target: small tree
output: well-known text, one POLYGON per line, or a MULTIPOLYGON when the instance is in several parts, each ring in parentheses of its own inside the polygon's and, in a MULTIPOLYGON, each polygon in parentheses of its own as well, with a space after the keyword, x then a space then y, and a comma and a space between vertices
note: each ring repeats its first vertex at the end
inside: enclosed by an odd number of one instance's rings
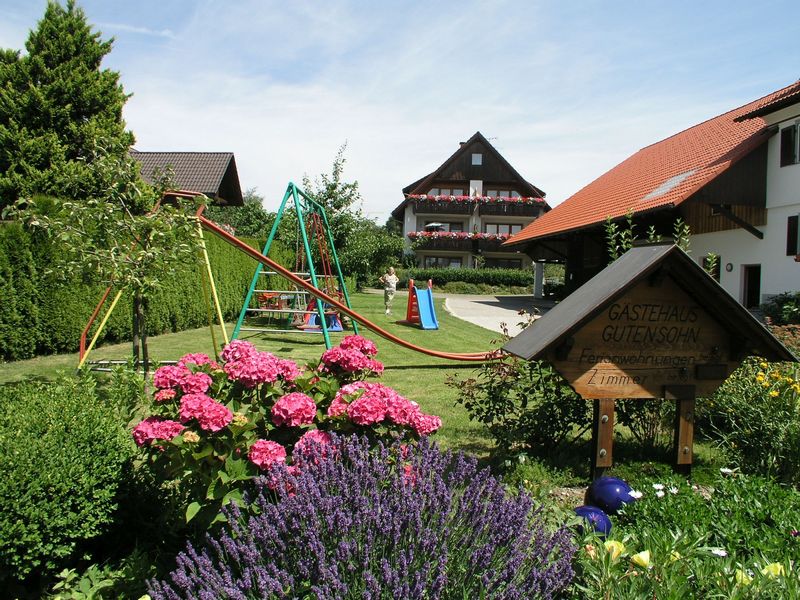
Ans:
POLYGON ((243 198, 244 202, 243 206, 209 206, 203 215, 220 225, 226 225, 235 231, 235 235, 256 238, 266 238, 273 224, 276 217, 275 213, 268 212, 263 205, 264 198, 256 192, 255 187, 246 191, 243 198))
POLYGON ((164 186, 151 187, 140 179, 137 163, 128 156, 102 151, 95 160, 95 167, 106 185, 104 196, 98 199, 60 201, 41 196, 19 200, 13 208, 3 213, 19 217, 27 226, 41 231, 59 245, 59 260, 52 267, 57 275, 66 279, 79 277, 130 290, 133 295, 133 355, 135 363, 143 362, 146 374, 149 367, 146 314, 148 301, 169 277, 175 275, 180 266, 197 262, 197 220, 187 207, 163 205, 154 211, 164 186))

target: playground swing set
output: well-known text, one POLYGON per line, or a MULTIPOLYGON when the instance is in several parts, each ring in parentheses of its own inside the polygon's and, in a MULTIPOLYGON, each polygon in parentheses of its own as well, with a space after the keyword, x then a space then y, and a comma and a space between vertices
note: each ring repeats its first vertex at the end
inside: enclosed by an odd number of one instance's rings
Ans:
MULTIPOLYGON (((353 332, 357 334, 360 325, 391 342, 416 352, 447 360, 478 362, 499 358, 501 354, 498 350, 474 353, 452 353, 418 346, 394 335, 352 309, 324 208, 309 195, 290 182, 284 195, 274 224, 262 252, 254 249, 203 215, 205 204, 196 213, 203 266, 201 278, 214 352, 218 353, 221 346, 216 329, 220 329, 222 342, 226 345, 232 339, 237 339, 242 332, 261 333, 284 333, 311 332, 320 333, 327 348, 332 348, 330 333, 344 330, 343 323, 346 318, 352 323, 353 332), (228 337, 203 233, 210 232, 252 258, 258 263, 232 335, 228 337), (298 223, 298 233, 303 245, 293 272, 268 256, 276 237, 281 222, 290 206, 294 209, 298 223), (266 326, 249 323, 247 317, 268 317, 266 326), (284 290, 268 285, 278 277, 285 283, 284 290), (312 252, 311 239, 317 242, 317 262, 312 252), (282 322, 283 327, 276 327, 275 322, 282 322), (265 280, 268 287, 259 287, 265 280)), ((79 349, 79 368, 84 367, 124 290, 117 290, 89 341, 89 334, 112 292, 110 285, 96 306, 81 335, 79 349)), ((438 329, 430 283, 426 289, 415 286, 411 280, 406 321, 417 324, 424 329, 438 329)), ((203 195, 189 190, 168 191, 169 196, 189 198, 203 195)))

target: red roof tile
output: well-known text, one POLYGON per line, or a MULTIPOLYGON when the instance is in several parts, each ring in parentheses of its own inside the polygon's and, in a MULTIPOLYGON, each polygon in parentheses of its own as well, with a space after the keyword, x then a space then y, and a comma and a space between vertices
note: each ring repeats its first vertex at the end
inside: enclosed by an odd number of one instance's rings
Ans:
POLYGON ((617 218, 623 216, 630 210, 636 213, 677 206, 710 181, 761 144, 767 135, 763 118, 740 119, 753 111, 800 92, 800 81, 765 97, 706 121, 642 149, 533 222, 505 243, 509 245, 583 228, 601 223, 608 217, 617 218))

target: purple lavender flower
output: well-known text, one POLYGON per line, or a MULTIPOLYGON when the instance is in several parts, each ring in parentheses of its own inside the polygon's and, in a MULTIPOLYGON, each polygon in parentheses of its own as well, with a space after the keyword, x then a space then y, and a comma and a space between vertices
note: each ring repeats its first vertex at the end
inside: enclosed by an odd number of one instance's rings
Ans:
POLYGON ((341 436, 333 440, 333 450, 308 463, 297 477, 280 465, 262 483, 261 493, 241 510, 232 504, 226 509, 228 523, 216 537, 209 537, 202 551, 190 546, 177 557, 177 567, 164 581, 151 581, 149 593, 154 600, 222 598, 281 598, 314 597, 320 599, 363 598, 552 598, 567 588, 573 578, 572 559, 577 550, 567 529, 548 531, 530 496, 520 490, 512 495, 486 470, 478 470, 475 459, 439 450, 425 439, 404 458, 399 445, 380 445, 371 451, 367 439, 341 436))

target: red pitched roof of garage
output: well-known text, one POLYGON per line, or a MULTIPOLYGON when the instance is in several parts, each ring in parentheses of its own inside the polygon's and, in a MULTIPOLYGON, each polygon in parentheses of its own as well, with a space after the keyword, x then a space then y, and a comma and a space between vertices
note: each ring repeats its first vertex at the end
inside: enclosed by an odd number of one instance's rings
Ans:
POLYGON ((630 210, 636 213, 677 206, 706 184, 765 141, 768 134, 762 118, 744 119, 751 113, 800 91, 800 81, 771 94, 685 130, 639 151, 533 222, 505 243, 510 245, 602 223, 608 217, 617 218, 623 216, 630 210))

